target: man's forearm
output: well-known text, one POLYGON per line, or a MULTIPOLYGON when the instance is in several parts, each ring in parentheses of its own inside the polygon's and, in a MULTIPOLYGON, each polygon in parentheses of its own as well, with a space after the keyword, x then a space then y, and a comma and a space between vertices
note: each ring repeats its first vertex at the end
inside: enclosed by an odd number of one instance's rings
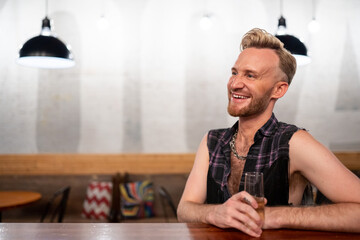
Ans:
POLYGON ((181 222, 195 222, 210 223, 207 218, 207 217, 211 211, 212 211, 215 206, 216 205, 204 204, 197 203, 191 202, 181 202, 183 203, 179 204, 177 212, 178 216, 178 220, 181 222))
POLYGON ((266 208, 265 217, 265 228, 271 229, 276 228, 312 229, 314 230, 335 231, 356 232, 360 232, 360 204, 352 203, 341 203, 335 204, 305 207, 272 207, 266 208))

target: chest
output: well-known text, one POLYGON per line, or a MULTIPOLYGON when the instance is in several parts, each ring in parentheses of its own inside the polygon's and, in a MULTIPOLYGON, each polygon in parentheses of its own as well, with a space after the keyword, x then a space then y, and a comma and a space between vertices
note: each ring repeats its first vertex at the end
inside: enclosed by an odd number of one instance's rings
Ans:
POLYGON ((231 163, 230 172, 228 180, 228 188, 231 195, 232 195, 238 192, 244 170, 244 168, 246 160, 240 160, 236 158, 232 153, 231 155, 231 163))

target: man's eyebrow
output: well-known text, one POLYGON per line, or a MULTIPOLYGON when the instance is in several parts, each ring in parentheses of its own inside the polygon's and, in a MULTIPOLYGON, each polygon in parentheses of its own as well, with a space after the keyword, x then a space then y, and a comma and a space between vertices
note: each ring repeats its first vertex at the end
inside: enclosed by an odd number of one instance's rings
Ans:
POLYGON ((251 69, 246 69, 245 72, 248 73, 259 73, 255 70, 251 69))
POLYGON ((237 69, 233 67, 231 69, 232 72, 237 72, 237 69))

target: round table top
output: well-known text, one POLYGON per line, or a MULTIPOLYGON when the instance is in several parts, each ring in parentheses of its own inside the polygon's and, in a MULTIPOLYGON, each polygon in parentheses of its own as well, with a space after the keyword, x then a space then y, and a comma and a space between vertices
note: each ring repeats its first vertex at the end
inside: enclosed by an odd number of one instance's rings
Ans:
POLYGON ((9 208, 25 205, 36 201, 40 199, 41 198, 41 194, 36 192, 24 191, 0 191, 0 210, 3 210, 9 208))

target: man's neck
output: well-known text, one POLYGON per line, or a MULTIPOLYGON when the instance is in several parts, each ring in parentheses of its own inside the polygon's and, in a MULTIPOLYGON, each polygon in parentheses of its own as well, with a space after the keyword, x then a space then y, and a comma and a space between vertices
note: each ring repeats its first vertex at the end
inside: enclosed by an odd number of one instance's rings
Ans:
POLYGON ((252 143, 254 139, 254 137, 256 133, 270 118, 272 114, 272 111, 268 112, 265 112, 259 115, 248 117, 241 117, 239 118, 238 127, 238 134, 237 139, 241 142, 247 144, 252 143))

